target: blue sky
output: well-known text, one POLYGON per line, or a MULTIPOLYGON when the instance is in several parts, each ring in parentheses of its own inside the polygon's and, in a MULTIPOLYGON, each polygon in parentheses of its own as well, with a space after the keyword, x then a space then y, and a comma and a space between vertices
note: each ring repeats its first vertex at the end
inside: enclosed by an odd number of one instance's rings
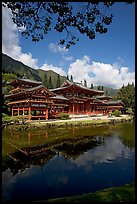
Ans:
MULTIPOLYGON (((62 75, 72 75, 74 80, 78 82, 84 81, 85 78, 89 87, 92 82, 95 85, 100 85, 109 86, 113 88, 120 88, 123 84, 127 85, 129 83, 135 82, 135 3, 131 4, 121 3, 116 2, 111 8, 111 11, 113 15, 113 20, 112 24, 108 28, 108 32, 102 35, 98 34, 94 40, 89 39, 83 35, 78 34, 81 40, 73 46, 68 50, 58 45, 60 35, 54 32, 50 32, 43 40, 37 43, 32 42, 31 39, 25 39, 25 37, 22 37, 20 32, 11 20, 11 14, 8 9, 3 9, 2 16, 2 52, 15 59, 20 61, 29 66, 36 69, 40 68, 46 70, 52 69, 54 71, 62 75)), ((82 5, 78 2, 78 3, 74 5, 78 8, 82 5)))

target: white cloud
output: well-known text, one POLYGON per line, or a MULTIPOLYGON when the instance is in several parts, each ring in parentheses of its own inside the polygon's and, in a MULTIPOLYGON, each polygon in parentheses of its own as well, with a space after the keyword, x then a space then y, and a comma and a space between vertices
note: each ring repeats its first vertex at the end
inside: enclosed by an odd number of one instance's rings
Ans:
POLYGON ((127 158, 129 158, 134 151, 134 149, 129 150, 129 148, 123 146, 123 145, 120 140, 117 140, 116 137, 106 137, 105 139, 105 143, 96 147, 96 148, 91 149, 83 154, 81 155, 77 158, 75 160, 71 159, 71 163, 75 163, 78 167, 82 167, 88 171, 92 169, 93 164, 104 163, 111 163, 115 161, 116 159, 122 155, 122 157, 127 158), (105 149, 104 146, 104 145, 105 145, 105 149))
POLYGON ((88 56, 84 56, 83 59, 77 59, 75 62, 71 63, 69 68, 68 73, 69 76, 72 75, 74 81, 80 82, 86 79, 88 87, 89 86, 90 86, 92 82, 94 85, 98 85, 109 86, 113 88, 120 88, 123 84, 126 85, 129 83, 131 84, 132 82, 135 83, 135 72, 130 73, 128 67, 119 67, 118 65, 114 64, 115 65, 109 64, 107 64, 99 62, 94 62, 90 63, 90 59, 88 56))
POLYGON ((67 61, 72 61, 73 59, 73 57, 71 56, 64 56, 63 59, 67 61))
MULTIPOLYGON (((10 10, 8 8, 2 7, 2 52, 7 55, 11 57, 16 60, 20 61, 26 65, 33 68, 40 68, 44 70, 52 70, 62 75, 66 75, 65 71, 62 68, 51 65, 45 64, 43 66, 39 67, 38 64, 38 59, 33 58, 31 53, 23 53, 21 48, 19 44, 19 37, 18 35, 19 31, 23 30, 23 28, 17 28, 17 26, 13 23, 12 19, 12 15, 10 10)), ((66 52, 68 51, 64 48, 59 47, 61 46, 54 46, 54 44, 51 44, 51 46, 55 49, 60 52, 66 52)))
POLYGON ((54 66, 52 65, 44 64, 44 65, 40 67, 40 69, 45 70, 52 70, 57 73, 63 76, 66 76, 66 74, 64 70, 62 69, 64 68, 54 66))
POLYGON ((124 59, 119 56, 118 55, 117 59, 121 65, 124 61, 124 59))
POLYGON ((22 28, 17 28, 17 26, 13 23, 12 19, 12 15, 10 10, 8 8, 2 7, 2 51, 5 55, 6 54, 16 60, 18 60, 27 65, 34 68, 38 68, 38 64, 37 66, 38 60, 33 58, 31 54, 32 53, 25 54, 27 53, 22 53, 21 46, 20 48, 19 42, 19 38, 18 33, 24 29, 22 28))
POLYGON ((38 65, 38 60, 33 58, 31 53, 25 54, 27 53, 21 53, 21 55, 19 57, 19 61, 20 61, 29 66, 33 68, 39 68, 38 65))
POLYGON ((59 46, 61 45, 57 45, 53 43, 50 43, 49 46, 50 51, 55 52, 53 53, 58 53, 59 52, 64 53, 69 52, 67 51, 69 50, 64 47, 59 46))

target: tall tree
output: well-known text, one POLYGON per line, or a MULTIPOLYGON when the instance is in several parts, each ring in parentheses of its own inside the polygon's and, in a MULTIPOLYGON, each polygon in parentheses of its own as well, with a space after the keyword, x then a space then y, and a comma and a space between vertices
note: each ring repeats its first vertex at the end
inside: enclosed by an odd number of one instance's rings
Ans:
POLYGON ((100 85, 98 85, 97 89, 100 90, 100 85))
POLYGON ((84 86, 87 87, 87 82, 84 78, 84 86))
POLYGON ((91 85, 90 89, 93 89, 93 83, 91 83, 91 85))
POLYGON ((73 82, 73 76, 71 74, 70 80, 73 82))
POLYGON ((45 87, 48 87, 47 78, 47 74, 45 73, 44 79, 43 83, 45 87))
POLYGON ((104 88, 102 84, 101 88, 102 92, 104 88))
POLYGON ((22 78, 20 74, 18 72, 17 75, 18 78, 22 78))
POLYGON ((76 32, 78 31, 82 34, 86 35, 89 39, 93 39, 96 37, 96 33, 101 33, 99 34, 107 33, 108 27, 112 22, 113 16, 110 12, 110 8, 115 2, 79 2, 81 9, 75 8, 75 2, 25 2, 19 1, 21 2, 6 2, 1 5, 9 7, 13 15, 13 22, 19 27, 25 27, 24 31, 22 31, 22 35, 27 38, 30 36, 32 39, 32 41, 39 41, 44 38, 46 34, 53 30, 59 33, 63 32, 67 36, 62 39, 60 39, 59 44, 64 45, 68 48, 76 43, 79 39, 76 32))
POLYGON ((54 88, 53 87, 51 76, 49 77, 48 88, 50 89, 54 88))
POLYGON ((134 83, 132 81, 132 85, 134 88, 134 83))
POLYGON ((56 86, 57 88, 60 87, 61 83, 60 85, 60 75, 58 74, 56 86))
POLYGON ((119 90, 117 93, 117 99, 118 99, 122 100, 125 106, 125 108, 132 108, 133 112, 135 111, 135 87, 134 87, 130 84, 128 82, 128 85, 124 87, 123 87, 120 89, 119 90))
POLYGON ((67 80, 69 80, 69 76, 67 74, 67 80))

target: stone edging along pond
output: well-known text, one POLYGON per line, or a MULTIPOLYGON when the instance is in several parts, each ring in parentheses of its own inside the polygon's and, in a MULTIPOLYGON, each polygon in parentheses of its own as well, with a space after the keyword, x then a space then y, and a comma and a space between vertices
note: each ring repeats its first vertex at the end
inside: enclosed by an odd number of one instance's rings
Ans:
POLYGON ((133 116, 126 115, 122 115, 119 117, 108 117, 104 119, 100 117, 94 118, 89 118, 83 119, 83 118, 76 120, 78 119, 72 120, 70 119, 66 120, 48 121, 33 121, 17 124, 12 123, 12 125, 8 125, 3 128, 7 129, 22 130, 27 130, 29 128, 37 128, 35 129, 44 128, 57 128, 64 127, 64 128, 68 127, 91 126, 101 126, 105 124, 125 123, 133 120, 133 116))

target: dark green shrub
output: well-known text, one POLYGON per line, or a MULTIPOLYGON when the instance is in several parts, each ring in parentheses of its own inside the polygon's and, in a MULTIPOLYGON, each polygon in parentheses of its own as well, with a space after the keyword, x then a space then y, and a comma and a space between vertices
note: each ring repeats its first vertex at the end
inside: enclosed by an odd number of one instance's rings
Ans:
POLYGON ((126 114, 133 115, 134 114, 132 110, 132 108, 128 108, 126 111, 126 114))
POLYGON ((121 113, 121 110, 120 112, 117 108, 113 113, 114 116, 119 117, 121 113))
POLYGON ((4 117, 9 116, 7 114, 3 113, 2 112, 2 117, 4 117))
POLYGON ((65 113, 60 113, 56 115, 56 119, 69 119, 69 114, 65 113))

